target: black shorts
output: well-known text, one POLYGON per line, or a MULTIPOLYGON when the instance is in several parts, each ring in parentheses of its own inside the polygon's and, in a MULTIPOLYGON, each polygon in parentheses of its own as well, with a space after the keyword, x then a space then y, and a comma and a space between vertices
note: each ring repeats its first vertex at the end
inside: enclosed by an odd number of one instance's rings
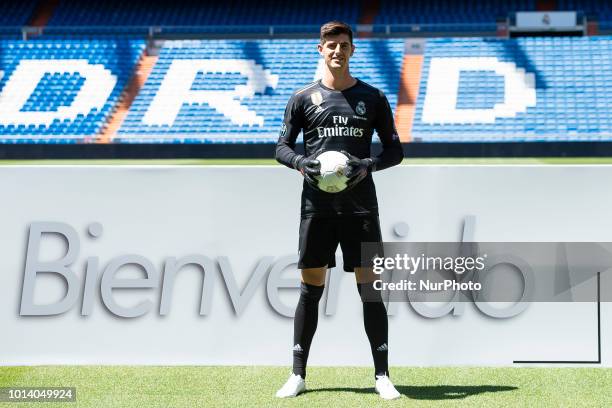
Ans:
POLYGON ((301 219, 299 234, 299 256, 298 269, 325 267, 332 268, 336 266, 335 253, 339 243, 342 250, 344 268, 345 272, 353 272, 355 267, 364 267, 371 266, 371 262, 364 264, 361 257, 361 244, 365 242, 373 242, 380 243, 382 240, 379 220, 377 215, 371 216, 355 216, 328 218, 322 218, 314 217, 301 219))

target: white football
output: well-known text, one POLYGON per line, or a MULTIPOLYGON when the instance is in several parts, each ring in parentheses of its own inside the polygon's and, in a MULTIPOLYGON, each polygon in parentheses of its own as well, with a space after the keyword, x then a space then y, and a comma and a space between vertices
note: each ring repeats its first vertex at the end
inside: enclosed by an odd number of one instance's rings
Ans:
POLYGON ((315 176, 318 181, 318 187, 323 191, 329 193, 337 193, 346 189, 348 179, 345 175, 346 164, 348 160, 348 157, 342 153, 337 151, 326 151, 317 156, 316 158, 320 163, 320 176, 315 176))

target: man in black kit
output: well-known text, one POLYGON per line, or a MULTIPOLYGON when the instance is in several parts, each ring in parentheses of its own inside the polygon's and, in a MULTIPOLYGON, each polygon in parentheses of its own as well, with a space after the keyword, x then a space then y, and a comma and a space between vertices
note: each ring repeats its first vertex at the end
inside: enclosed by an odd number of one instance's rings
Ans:
POLYGON ((344 23, 333 21, 321 26, 318 50, 324 59, 325 67, 322 78, 293 93, 287 105, 276 151, 276 160, 288 167, 300 171, 304 177, 299 235, 299 266, 302 277, 301 292, 294 318, 293 373, 285 384, 275 395, 280 398, 294 397, 305 390, 306 365, 310 347, 318 322, 318 304, 324 289, 326 270, 335 266, 335 254, 338 244, 342 247, 344 268, 348 272, 355 272, 358 290, 362 298, 365 330, 370 343, 375 369, 375 390, 383 399, 394 399, 400 396, 388 377, 388 335, 387 312, 379 292, 374 291, 372 283, 376 278, 370 265, 363 265, 361 259, 361 242, 382 242, 378 214, 378 204, 371 172, 381 170, 399 164, 403 158, 403 151, 394 125, 393 114, 385 95, 377 89, 351 76, 349 69, 349 60, 355 49, 351 27, 344 23), (321 152, 329 150, 341 151, 348 156, 348 189, 338 193, 327 193, 317 188, 315 176, 319 174, 320 163, 314 158, 321 152), (382 151, 377 157, 370 157, 370 148, 374 129, 382 142, 382 151), (303 132, 305 155, 298 155, 294 150, 299 132, 303 132))

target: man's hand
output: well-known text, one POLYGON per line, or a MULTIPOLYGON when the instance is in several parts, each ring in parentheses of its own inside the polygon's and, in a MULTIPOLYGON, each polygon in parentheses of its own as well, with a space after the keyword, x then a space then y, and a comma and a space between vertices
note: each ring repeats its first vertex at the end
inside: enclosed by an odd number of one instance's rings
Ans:
POLYGON ((347 181, 347 188, 351 188, 357 184, 365 178, 372 171, 373 160, 370 158, 361 159, 345 151, 340 151, 349 158, 345 172, 346 177, 350 180, 347 181))
POLYGON ((313 176, 320 175, 320 162, 317 160, 310 157, 298 156, 295 162, 295 167, 303 176, 308 183, 316 187, 319 181, 313 176))

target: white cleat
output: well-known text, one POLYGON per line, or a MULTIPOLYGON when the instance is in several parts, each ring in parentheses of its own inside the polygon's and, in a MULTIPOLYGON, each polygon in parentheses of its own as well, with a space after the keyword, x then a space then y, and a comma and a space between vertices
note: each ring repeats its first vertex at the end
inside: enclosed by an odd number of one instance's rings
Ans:
POLYGON ((295 397, 306 390, 305 381, 300 375, 291 374, 291 375, 283 387, 276 392, 276 398, 288 398, 295 397))
POLYGON ((390 380, 388 376, 385 375, 381 376, 376 376, 375 390, 379 394, 381 398, 388 400, 396 399, 400 397, 400 393, 396 389, 390 380))

